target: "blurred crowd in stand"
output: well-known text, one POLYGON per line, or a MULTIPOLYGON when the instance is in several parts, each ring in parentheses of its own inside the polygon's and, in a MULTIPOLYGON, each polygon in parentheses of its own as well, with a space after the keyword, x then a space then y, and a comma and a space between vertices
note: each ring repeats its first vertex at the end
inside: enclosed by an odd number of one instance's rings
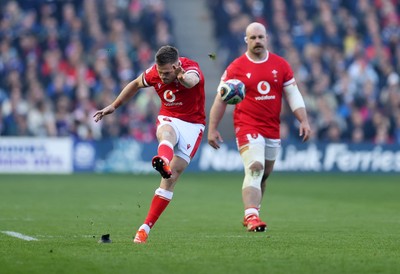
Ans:
POLYGON ((164 0, 120 0, 116 1, 100 0, 65 0, 61 1, 37 0, 1 0, 0 5, 0 136, 73 136, 86 140, 98 139, 117 136, 130 137, 147 142, 153 141, 155 137, 154 118, 158 111, 159 100, 154 91, 142 92, 127 104, 115 115, 106 116, 102 123, 94 123, 92 116, 94 111, 109 104, 126 84, 136 77, 153 63, 155 50, 160 46, 166 44, 174 44, 172 33, 172 20, 165 8, 164 0))
MULTIPOLYGON (((245 28, 249 22, 257 21, 266 25, 270 40, 269 49, 285 58, 292 66, 297 82, 304 97, 314 133, 313 139, 325 142, 347 141, 355 143, 400 144, 400 1, 395 0, 231 0, 207 0, 214 23, 214 35, 218 42, 219 48, 218 56, 223 67, 246 50, 243 41, 245 28)), ((282 139, 296 139, 298 131, 292 116, 288 115, 289 109, 285 103, 282 116, 282 139)))
MULTIPOLYGON (((102 123, 94 123, 92 117, 94 111, 109 104, 125 85, 153 63, 155 51, 162 45, 175 43, 173 32, 173 19, 165 8, 166 0, 1 0, 0 5, 0 136, 73 136, 86 140, 114 137, 131 137, 144 142, 152 142, 156 136, 154 123, 159 107, 159 101, 154 91, 141 92, 113 115, 107 116, 102 123)), ((393 0, 206 0, 214 26, 214 36, 218 43, 217 60, 222 68, 245 51, 244 34, 248 22, 257 21, 266 24, 270 38, 269 49, 286 58, 293 68, 297 82, 304 96, 314 134, 313 140, 328 142, 344 141, 356 143, 400 144, 400 1, 393 0)), ((282 140, 297 139, 297 125, 285 103, 282 115, 282 140)))

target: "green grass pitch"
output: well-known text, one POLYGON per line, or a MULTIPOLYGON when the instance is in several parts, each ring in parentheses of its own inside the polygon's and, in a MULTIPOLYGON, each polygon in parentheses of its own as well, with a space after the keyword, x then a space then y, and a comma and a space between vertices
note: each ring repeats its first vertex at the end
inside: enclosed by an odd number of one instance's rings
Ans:
POLYGON ((243 211, 240 193, 242 174, 207 174, 189 173, 183 175, 175 190, 174 198, 151 232, 147 243, 143 245, 132 244, 132 237, 145 218, 152 196, 159 183, 159 175, 94 175, 90 174, 72 175, 0 175, 0 261, 0 273, 218 273, 380 273, 400 273, 400 175, 348 174, 291 174, 275 173, 270 177, 265 198, 262 205, 261 216, 268 224, 268 231, 264 233, 248 233, 241 225, 243 211), (6 235, 3 231, 13 231, 37 238, 37 241, 28 241, 6 235), (112 244, 98 244, 100 236, 107 233, 111 234, 112 244))

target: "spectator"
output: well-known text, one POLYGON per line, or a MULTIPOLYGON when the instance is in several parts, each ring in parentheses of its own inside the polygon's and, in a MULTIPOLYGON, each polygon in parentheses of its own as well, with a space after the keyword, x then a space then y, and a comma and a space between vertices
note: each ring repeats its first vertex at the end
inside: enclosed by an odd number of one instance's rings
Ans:
POLYGON ((173 44, 172 19, 165 7, 163 0, 149 1, 128 0, 124 1, 91 0, 47 1, 37 1, 34 5, 31 1, 15 0, 4 0, 0 4, 0 135, 15 136, 64 136, 71 135, 83 139, 99 139, 103 137, 125 136, 150 141, 149 134, 154 135, 155 128, 154 123, 156 115, 151 98, 135 100, 135 111, 140 111, 140 121, 129 121, 132 109, 125 107, 110 121, 105 120, 103 124, 94 124, 91 119, 87 119, 96 108, 107 105, 119 90, 153 63, 154 50, 164 43, 173 44))
MULTIPOLYGON (((209 7, 214 15, 215 37, 225 52, 221 58, 228 61, 240 55, 232 39, 227 48, 226 38, 245 31, 239 28, 234 31, 228 25, 239 17, 249 16, 250 20, 266 23, 271 39, 270 49, 286 58, 293 67, 295 76, 305 87, 301 89, 311 118, 315 120, 315 128, 314 132, 318 132, 317 140, 340 140, 375 143, 393 143, 398 133, 398 112, 400 112, 399 84, 388 84, 389 76, 392 83, 396 82, 395 72, 400 71, 400 3, 396 1, 325 1, 289 0, 285 1, 253 0, 221 0, 217 1, 209 1, 209 7), (378 127, 373 125, 374 116, 385 115, 385 126, 378 127), (361 122, 353 118, 361 116, 361 122)), ((284 125, 290 125, 291 121, 283 115, 284 125)), ((291 134, 295 134, 295 128, 289 127, 291 134)))
MULTIPOLYGON (((1 135, 31 135, 36 133, 17 129, 18 125, 11 121, 21 121, 32 108, 45 98, 48 111, 55 117, 62 116, 53 134, 62 135, 68 133, 83 138, 98 138, 118 134, 123 136, 146 139, 147 133, 140 137, 140 131, 153 132, 155 127, 149 121, 156 118, 147 104, 151 101, 140 97, 131 102, 140 106, 142 120, 128 122, 136 105, 127 105, 116 115, 111 135, 105 120, 102 125, 108 129, 95 129, 96 134, 78 134, 77 128, 91 129, 90 122, 81 119, 73 125, 74 119, 58 112, 59 105, 68 105, 69 113, 86 113, 91 107, 82 112, 82 102, 78 102, 78 89, 83 83, 88 86, 87 95, 88 105, 98 108, 106 105, 127 82, 137 76, 153 62, 154 50, 162 44, 174 44, 173 21, 165 6, 165 0, 146 1, 134 0, 118 1, 96 0, 41 1, 3 0, 0 4, 0 83, 1 135), (24 114, 11 107, 11 100, 15 106, 28 105, 24 114)), ((400 2, 388 0, 382 1, 357 1, 259 0, 207 0, 208 6, 214 18, 214 36, 219 47, 217 53, 221 68, 242 52, 244 28, 249 21, 258 21, 268 26, 271 44, 269 48, 286 58, 292 66, 302 91, 311 120, 315 121, 315 132, 323 132, 329 124, 325 112, 320 109, 323 100, 329 108, 334 121, 339 124, 342 140, 351 141, 354 131, 362 129, 363 141, 373 143, 375 138, 369 125, 376 112, 382 113, 389 121, 386 141, 400 144, 398 114, 400 107, 400 87, 398 74, 400 70, 400 2), (353 126, 352 111, 362 115, 363 124, 353 126)), ((290 134, 295 134, 296 128, 289 116, 284 116, 290 134)))

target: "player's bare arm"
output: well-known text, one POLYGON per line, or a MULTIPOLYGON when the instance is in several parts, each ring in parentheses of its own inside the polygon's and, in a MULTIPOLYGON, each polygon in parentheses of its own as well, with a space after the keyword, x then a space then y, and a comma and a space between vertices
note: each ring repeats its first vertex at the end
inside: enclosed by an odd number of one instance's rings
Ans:
POLYGON ((173 68, 177 77, 178 81, 184 86, 187 88, 191 88, 199 83, 200 79, 198 74, 197 73, 193 71, 189 71, 187 72, 182 68, 181 64, 177 64, 179 65, 173 65, 173 68))
POLYGON ((97 111, 93 116, 95 121, 96 122, 100 121, 104 116, 112 113, 120 106, 127 101, 137 93, 139 89, 144 87, 143 81, 142 80, 143 74, 141 74, 141 75, 131 82, 125 86, 114 102, 101 110, 97 111))
POLYGON ((217 128, 225 112, 227 105, 227 104, 223 102, 219 93, 215 96, 215 99, 210 111, 210 116, 208 128, 208 141, 209 145, 216 149, 220 148, 219 142, 220 143, 224 142, 217 128))
POLYGON ((290 107, 296 118, 300 123, 299 132, 299 136, 301 136, 303 142, 307 141, 310 137, 311 131, 309 123, 307 117, 307 113, 305 107, 305 103, 296 83, 297 82, 293 82, 293 83, 289 85, 284 87, 284 92, 287 101, 290 107))

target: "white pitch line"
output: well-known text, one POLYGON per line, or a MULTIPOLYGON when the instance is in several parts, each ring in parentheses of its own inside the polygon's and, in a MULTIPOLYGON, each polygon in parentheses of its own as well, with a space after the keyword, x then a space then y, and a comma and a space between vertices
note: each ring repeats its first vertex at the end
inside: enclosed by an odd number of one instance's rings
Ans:
POLYGON ((1 232, 10 236, 18 238, 23 240, 30 241, 38 241, 38 239, 33 237, 28 236, 17 232, 11 231, 1 231, 1 232))

